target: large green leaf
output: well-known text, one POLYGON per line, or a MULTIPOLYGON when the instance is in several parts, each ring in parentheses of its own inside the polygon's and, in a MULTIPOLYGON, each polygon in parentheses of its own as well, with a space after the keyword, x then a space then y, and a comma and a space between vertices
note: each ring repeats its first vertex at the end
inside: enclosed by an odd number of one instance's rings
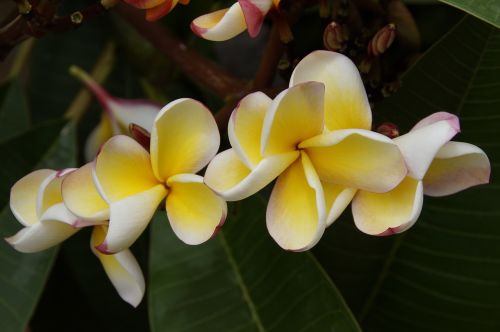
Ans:
POLYGON ((25 131, 29 128, 30 122, 29 113, 25 96, 20 83, 17 79, 16 79, 4 84, 0 89, 0 143, 25 131))
POLYGON ((498 28, 500 28, 500 0, 438 0, 440 1, 460 9, 485 21, 488 22, 498 28))
POLYGON ((183 244, 173 234, 163 212, 158 214, 153 223, 151 239, 149 292, 150 322, 152 331, 360 331, 357 324, 336 288, 310 253, 295 253, 283 251, 272 241, 267 233, 264 219, 265 203, 259 196, 238 203, 221 232, 206 244, 194 247, 183 244))
MULTIPOLYGON (((0 241, 0 331, 5 332, 24 332, 43 288, 56 254, 56 248, 35 254, 25 254, 17 252, 4 241, 0 241)), ((61 121, 38 127, 20 136, 0 144, 0 153, 3 157, 2 165, 1 190, 1 203, 3 207, 8 198, 8 190, 14 182, 35 168, 60 168, 74 166, 76 149, 75 144, 75 131, 72 125, 63 126, 61 121)), ((7 205, 0 214, 0 237, 12 236, 20 227, 7 205)))
POLYGON ((438 198, 426 197, 421 217, 414 227, 404 234, 390 238, 376 238, 363 235, 344 219, 337 222, 327 233, 316 250, 317 255, 357 313, 363 327, 368 331, 490 331, 500 330, 500 235, 500 177, 500 100, 499 96, 500 58, 500 31, 468 15, 403 77, 403 88, 394 96, 389 98, 374 110, 378 118, 394 122, 406 130, 423 117, 437 111, 453 112, 460 116, 462 132, 456 139, 476 144, 486 151, 492 163, 492 184, 470 189, 450 197, 438 198))

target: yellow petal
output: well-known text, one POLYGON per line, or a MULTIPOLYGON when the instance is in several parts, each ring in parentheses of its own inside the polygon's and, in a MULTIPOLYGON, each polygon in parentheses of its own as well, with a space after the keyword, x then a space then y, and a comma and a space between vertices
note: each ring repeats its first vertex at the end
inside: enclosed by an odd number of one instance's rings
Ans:
POLYGON ((261 152, 265 156, 297 150, 297 145, 304 140, 312 137, 321 133, 323 129, 323 117, 324 119, 323 106, 324 84, 315 82, 308 82, 290 88, 277 95, 265 117, 262 131, 261 152))
POLYGON ((79 230, 65 223, 54 221, 50 222, 40 222, 24 228, 22 229, 13 236, 5 239, 6 241, 18 251, 26 253, 31 253, 45 250, 62 242, 78 231, 79 230))
POLYGON ((246 22, 241 7, 237 1, 229 8, 220 10, 207 14, 201 16, 192 21, 191 26, 191 30, 197 35, 205 39, 213 41, 222 41, 230 39, 241 33, 247 29, 246 22))
MULTIPOLYGON (((127 3, 137 8, 142 9, 146 9, 155 7, 167 1, 165 0, 123 0, 127 3)), ((170 2, 173 0, 166 0, 170 2)))
POLYGON ((119 201, 129 196, 144 192, 158 184, 158 182, 153 173, 149 154, 141 145, 131 138, 123 135, 119 135, 113 137, 104 144, 101 151, 96 160, 94 173, 96 186, 101 195, 108 204, 119 201))
POLYGON ((410 176, 421 181, 426 173, 432 161, 440 148, 460 131, 458 119, 455 115, 443 112, 438 112, 422 120, 408 133, 393 139, 398 146, 405 160, 410 176))
POLYGON ((479 148, 471 144, 459 142, 448 142, 438 151, 423 180, 424 186, 424 194, 431 196, 441 196, 450 195, 476 185, 488 183, 490 178, 491 167, 487 155, 479 148))
POLYGON ((293 163, 278 179, 272 192, 267 209, 266 217, 267 227, 270 234, 279 245, 286 250, 301 251, 309 249, 317 243, 321 237, 326 226, 326 214, 324 196, 320 181, 307 155, 302 152, 301 158, 293 163))
POLYGON ((39 219, 37 212, 38 193, 40 186, 47 178, 56 173, 56 171, 46 169, 42 169, 33 172, 23 177, 15 183, 11 190, 10 197, 10 207, 12 212, 18 221, 25 226, 35 225, 39 219))
POLYGON ((215 155, 219 147, 220 139, 217 125, 211 113, 204 105, 193 99, 180 99, 170 103, 163 108, 156 119, 151 136, 151 156, 153 171, 157 178, 163 181, 176 174, 187 173, 196 173, 208 164, 215 155))
POLYGON ((272 100, 261 92, 255 92, 244 97, 239 103, 237 107, 232 114, 228 124, 228 134, 231 145, 242 161, 248 168, 252 169, 262 160, 260 148, 262 128, 265 116, 267 111, 271 106, 272 100))
POLYGON ((211 238, 223 224, 226 218, 227 212, 227 206, 225 201, 218 196, 203 183, 203 177, 192 174, 179 174, 168 179, 168 185, 170 190, 166 200, 166 209, 169 221, 175 234, 184 242, 191 245, 201 244, 211 238))
POLYGON ((87 161, 94 160, 102 145, 110 138, 114 135, 112 124, 107 114, 103 113, 101 120, 98 124, 96 128, 91 132, 86 141, 85 146, 84 154, 87 161))
POLYGON ((162 185, 156 185, 156 186, 137 194, 126 197, 121 200, 110 203, 110 216, 108 232, 104 241, 95 248, 105 254, 110 254, 122 251, 130 247, 142 233, 149 223, 160 203, 167 194, 166 188, 162 185))
POLYGON ((145 283, 143 275, 139 265, 130 251, 126 250, 120 252, 112 255, 105 255, 95 249, 95 246, 102 242, 104 239, 108 228, 104 226, 96 226, 92 232, 91 243, 91 249, 100 261, 108 277, 122 299, 136 308, 144 297, 145 283))
POLYGON ((392 140, 380 134, 360 129, 338 130, 317 136, 301 143, 299 147, 305 149, 321 179, 321 180, 349 188, 361 189, 373 192, 387 192, 400 183, 407 173, 406 166, 399 150, 392 140))
POLYGON ((372 193, 365 191, 358 191, 353 201, 352 208, 355 223, 358 229, 367 234, 376 235, 388 235, 401 232, 409 228, 415 223, 419 216, 421 211, 423 200, 423 189, 422 182, 414 179, 410 177, 406 177, 396 188, 386 193, 372 193))
POLYGON ((229 149, 218 154, 209 164, 205 174, 205 183, 222 197, 229 201, 234 201, 243 199, 252 195, 270 183, 290 165, 299 155, 299 151, 293 151, 288 153, 275 155, 265 158, 252 170, 247 167, 239 158, 233 149, 229 149))
POLYGON ((330 183, 322 181, 322 185, 325 196, 325 200, 327 212, 328 212, 326 224, 329 226, 339 217, 349 204, 352 200, 357 191, 357 190, 352 188, 348 188, 330 183))
POLYGON ((311 81, 323 82, 325 86, 325 99, 324 103, 325 111, 325 125, 328 130, 346 129, 355 128, 370 130, 371 126, 372 116, 370 107, 362 81, 357 68, 350 59, 343 55, 338 53, 326 51, 315 51, 302 59, 296 67, 290 79, 290 86, 294 86, 301 83, 311 81))
POLYGON ((109 212, 108 205, 100 195, 94 183, 92 174, 94 166, 92 162, 87 164, 67 175, 62 184, 62 195, 65 205, 72 213, 81 218, 91 221, 105 221, 109 220, 109 212))

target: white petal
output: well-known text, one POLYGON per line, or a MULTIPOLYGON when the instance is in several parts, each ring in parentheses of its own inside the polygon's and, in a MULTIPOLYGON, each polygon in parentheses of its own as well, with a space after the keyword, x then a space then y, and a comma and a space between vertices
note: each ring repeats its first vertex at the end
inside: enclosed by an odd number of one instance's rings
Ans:
POLYGON ((192 31, 197 35, 205 39, 213 41, 224 41, 232 38, 246 30, 247 27, 242 9, 239 3, 235 2, 230 8, 216 11, 199 17, 192 21, 191 26, 192 31))
POLYGON ((5 239, 5 240, 17 250, 21 252, 28 253, 38 252, 49 248, 58 244, 65 240, 78 231, 78 229, 72 227, 67 224, 60 222, 45 222, 41 223, 38 223, 22 229, 13 236, 5 239))

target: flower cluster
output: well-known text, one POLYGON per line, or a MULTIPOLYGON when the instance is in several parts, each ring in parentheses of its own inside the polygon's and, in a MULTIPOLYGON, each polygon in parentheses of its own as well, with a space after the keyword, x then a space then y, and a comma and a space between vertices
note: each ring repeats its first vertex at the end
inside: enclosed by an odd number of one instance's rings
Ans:
POLYGON ((147 129, 151 131, 149 150, 128 136, 116 135, 105 142, 94 160, 78 169, 36 171, 19 180, 12 188, 10 203, 14 215, 25 227, 6 241, 19 251, 32 252, 43 250, 66 239, 83 227, 93 227, 91 246, 122 298, 136 306, 144 294, 144 280, 138 264, 128 249, 145 229, 162 200, 174 233, 185 243, 195 245, 209 240, 224 223, 227 213, 226 201, 240 200, 256 193, 277 178, 267 206, 266 220, 269 233, 283 249, 295 251, 307 250, 319 241, 326 228, 333 223, 352 201, 353 221, 362 232, 373 235, 387 235, 404 231, 413 225, 420 214, 424 195, 445 196, 490 180, 490 162, 482 150, 471 144, 450 141, 459 131, 458 117, 444 112, 433 114, 419 122, 406 134, 393 139, 373 131, 371 109, 357 68, 348 58, 338 53, 326 51, 317 51, 305 57, 295 68, 288 88, 272 100, 261 92, 252 93, 242 99, 232 114, 228 126, 228 134, 231 148, 218 154, 220 139, 215 119, 207 108, 193 99, 179 99, 168 104, 157 113, 147 129), (205 176, 196 175, 208 164, 205 176))

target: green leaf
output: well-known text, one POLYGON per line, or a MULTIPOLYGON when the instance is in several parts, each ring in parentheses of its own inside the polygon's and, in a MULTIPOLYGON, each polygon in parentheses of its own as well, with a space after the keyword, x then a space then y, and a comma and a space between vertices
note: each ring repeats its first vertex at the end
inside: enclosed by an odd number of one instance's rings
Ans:
MULTIPOLYGON (((37 303, 57 252, 56 248, 34 254, 25 254, 17 252, 4 241, 0 241, 0 331, 5 332, 24 332, 27 325, 37 303)), ((1 193, 1 205, 5 205, 8 195, 8 191, 13 183, 33 169, 46 167, 59 168, 74 166, 76 150, 75 143, 75 128, 71 124, 64 127, 62 122, 56 122, 37 127, 20 136, 0 144, 0 154, 4 157, 2 162, 1 193)), ((12 236, 21 227, 12 214, 7 205, 0 214, 0 237, 12 236)))
POLYGON ((294 253, 284 251, 273 242, 267 232, 264 216, 265 202, 257 196, 238 203, 223 229, 218 235, 203 245, 193 247, 180 242, 171 231, 164 212, 160 212, 153 222, 151 238, 149 296, 151 331, 354 331, 361 331, 336 288, 310 253, 294 253))
POLYGON ((498 28, 500 28, 500 0, 438 0, 442 2, 460 9, 472 15, 493 25, 498 28))
POLYGON ((26 98, 19 81, 15 79, 3 85, 0 89, 0 142, 1 142, 20 134, 28 130, 30 123, 29 111, 28 110, 26 98))
POLYGON ((396 123, 406 131, 421 118, 438 111, 447 111, 460 115, 462 132, 456 139, 477 145, 486 151, 492 164, 492 184, 476 187, 448 197, 436 198, 425 197, 423 211, 416 225, 404 234, 391 238, 376 238, 363 235, 341 220, 331 228, 316 250, 316 254, 346 297, 348 303, 353 303, 363 328, 367 331, 499 331, 500 289, 500 208, 498 201, 500 189, 500 99, 498 94, 500 70, 500 30, 468 15, 452 31, 424 55, 404 77, 402 89, 375 109, 376 117, 396 123))

